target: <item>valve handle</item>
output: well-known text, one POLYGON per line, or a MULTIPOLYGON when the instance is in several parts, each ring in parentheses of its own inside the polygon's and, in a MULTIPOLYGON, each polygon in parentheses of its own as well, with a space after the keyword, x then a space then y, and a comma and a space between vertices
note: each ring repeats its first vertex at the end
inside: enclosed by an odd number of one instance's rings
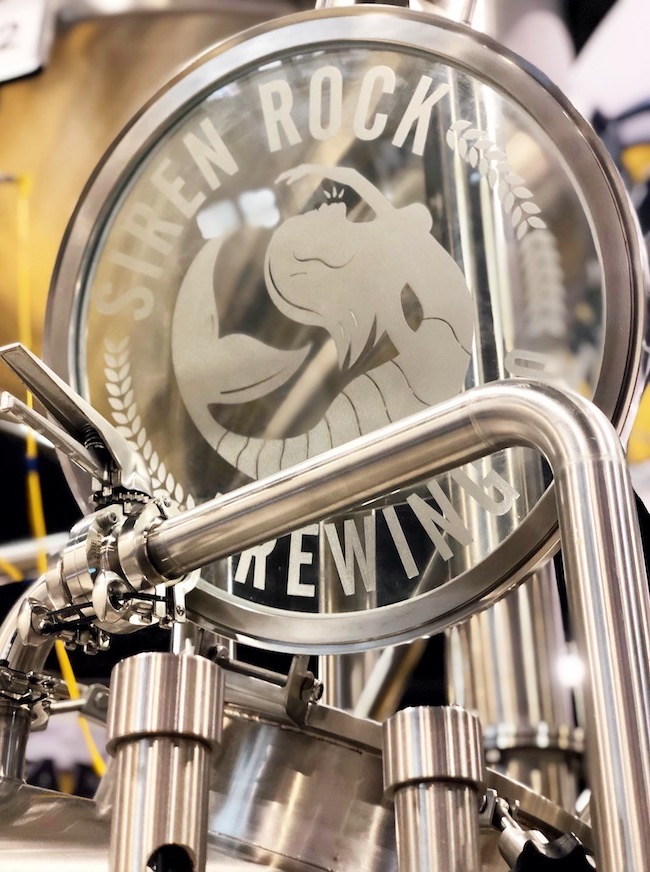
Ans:
POLYGON ((539 844, 532 840, 528 841, 510 872, 594 872, 596 866, 587 854, 583 845, 574 834, 566 834, 553 841, 546 844, 539 844))
POLYGON ((0 416, 13 421, 18 420, 28 424, 48 438, 74 461, 93 474, 101 485, 152 496, 153 492, 151 480, 145 461, 119 431, 71 388, 41 360, 20 343, 14 343, 0 348, 0 356, 21 379, 28 388, 40 401, 59 426, 54 425, 7 394, 3 395, 0 416))

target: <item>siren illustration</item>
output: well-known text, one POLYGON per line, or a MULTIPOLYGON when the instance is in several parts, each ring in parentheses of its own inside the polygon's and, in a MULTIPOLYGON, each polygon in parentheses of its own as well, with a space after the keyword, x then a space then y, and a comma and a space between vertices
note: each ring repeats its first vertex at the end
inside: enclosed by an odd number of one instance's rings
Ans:
POLYGON ((172 359, 178 386, 189 415, 210 446, 240 471, 253 479, 269 474, 461 393, 470 359, 474 316, 471 295, 459 266, 431 234, 432 217, 421 203, 396 209, 377 188, 354 169, 303 164, 282 174, 276 183, 290 185, 311 174, 335 185, 324 204, 284 220, 274 232, 266 250, 264 273, 266 291, 277 310, 292 323, 326 330, 330 338, 315 350, 310 344, 291 350, 276 348, 246 333, 221 333, 213 278, 225 238, 207 240, 190 266, 179 290, 172 325, 172 359), (290 384, 292 388, 284 394, 258 434, 239 433, 219 423, 213 411, 218 406, 246 404, 266 398, 290 384), (352 221, 341 197, 345 189, 357 195, 373 213, 371 220, 352 221), (296 432, 297 409, 320 392, 322 410, 315 422, 307 416, 300 432, 296 432))

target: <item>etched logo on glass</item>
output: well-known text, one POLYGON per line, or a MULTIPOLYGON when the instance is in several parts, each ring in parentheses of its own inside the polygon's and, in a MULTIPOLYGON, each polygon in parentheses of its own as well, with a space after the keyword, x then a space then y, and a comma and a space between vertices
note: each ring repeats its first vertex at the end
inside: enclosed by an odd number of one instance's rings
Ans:
POLYGON ((191 417, 206 441, 241 472, 255 478, 277 471, 305 457, 304 449, 296 452, 293 447, 306 436, 308 457, 440 402, 461 392, 471 354, 473 314, 470 292, 457 264, 431 234, 431 213, 419 203, 396 209, 371 182, 352 168, 301 165, 280 175, 276 184, 291 184, 307 175, 330 182, 321 205, 281 222, 270 239, 264 261, 265 288, 272 302, 285 317, 294 323, 324 328, 329 337, 314 357, 311 345, 283 351, 244 332, 221 335, 217 301, 220 252, 225 241, 222 236, 206 242, 195 257, 181 285, 172 321, 172 359, 181 395, 191 417), (255 431, 237 433, 220 424, 216 412, 219 406, 253 404, 291 385, 294 389, 270 405, 267 416, 253 414, 255 431), (361 198, 374 214, 371 220, 356 222, 349 217, 345 197, 348 191, 361 198), (321 412, 315 423, 303 412, 306 404, 321 412))

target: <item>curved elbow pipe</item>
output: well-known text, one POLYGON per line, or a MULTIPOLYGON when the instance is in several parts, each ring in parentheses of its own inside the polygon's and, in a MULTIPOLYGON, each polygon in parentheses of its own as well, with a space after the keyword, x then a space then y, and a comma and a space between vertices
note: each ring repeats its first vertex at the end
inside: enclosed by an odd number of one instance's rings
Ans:
POLYGON ((650 604, 636 511, 624 454, 616 432, 603 413, 585 399, 549 386, 511 381, 474 389, 455 399, 186 512, 149 531, 146 549, 154 570, 171 578, 378 496, 507 447, 518 445, 535 448, 544 454, 552 467, 571 614, 580 653, 589 667, 585 692, 587 757, 593 798, 598 867, 603 872, 646 869, 647 851, 641 839, 650 819, 650 604))
POLYGON ((14 604, 0 626, 0 661, 5 662, 10 669, 24 673, 42 671, 49 653, 54 643, 54 637, 43 637, 39 645, 29 644, 23 641, 19 633, 19 617, 27 606, 28 602, 36 600, 48 609, 53 608, 48 595, 44 576, 29 586, 14 604))

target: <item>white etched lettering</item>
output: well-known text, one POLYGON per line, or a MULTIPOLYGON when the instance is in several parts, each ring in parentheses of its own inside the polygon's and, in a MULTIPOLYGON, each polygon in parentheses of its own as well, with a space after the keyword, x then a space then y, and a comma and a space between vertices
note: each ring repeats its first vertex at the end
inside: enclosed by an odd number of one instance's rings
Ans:
POLYGON ((145 319, 150 315, 154 307, 154 296, 150 289, 142 286, 135 286, 120 294, 115 295, 112 283, 104 283, 93 296, 93 304, 100 313, 106 315, 112 315, 121 312, 129 307, 134 306, 132 313, 133 320, 138 321, 145 319))
POLYGON ((301 582, 300 576, 302 565, 312 565, 314 553, 302 550, 303 537, 307 535, 312 536, 317 536, 319 532, 319 524, 312 524, 298 531, 293 532, 290 538, 289 561, 287 585, 287 593, 294 596, 311 597, 315 596, 315 585, 301 582))
POLYGON ((136 203, 129 208, 121 225, 121 229, 138 239, 151 248, 163 255, 168 255, 171 251, 173 246, 169 239, 177 239, 181 234, 183 229, 182 225, 160 219, 153 208, 143 203, 136 203))
POLYGON ((407 577, 412 578, 418 574, 418 568, 394 507, 390 506, 382 509, 382 512, 407 577))
POLYGON ((428 482, 427 487, 441 509, 442 514, 436 510, 417 494, 411 494, 406 500, 429 537, 436 546, 441 557, 446 560, 450 560, 454 553, 443 535, 443 531, 450 535, 463 545, 469 545, 473 538, 471 533, 465 525, 447 496, 436 480, 428 482))
POLYGON ((422 76, 398 126, 392 141, 395 146, 402 147, 411 129, 416 125, 412 149, 413 153, 420 156, 423 154, 428 133, 433 106, 449 92, 449 85, 445 84, 439 85, 431 95, 426 96, 433 81, 429 76, 422 76))
POLYGON ((254 561, 253 584, 254 589, 264 590, 266 583, 266 571, 267 559, 275 547, 277 540, 275 539, 255 547, 242 552, 237 567, 234 577, 235 581, 242 584, 246 582, 251 564, 254 561))
POLYGON ((112 251, 107 255, 110 262, 133 272, 139 273, 148 277, 156 279, 160 279, 163 274, 163 270, 161 266, 150 263, 139 258, 116 251, 112 251))
POLYGON ((153 171, 151 181, 154 187, 186 218, 191 218, 206 200, 206 195, 200 192, 189 198, 183 193, 186 183, 182 177, 177 175, 168 176, 172 163, 170 159, 164 157, 153 171))
POLYGON ((365 141, 371 141, 378 138, 383 132, 386 126, 388 116, 384 113, 377 112, 375 108, 382 94, 393 94, 396 83, 396 77, 394 71, 389 67, 380 65, 373 67, 367 71, 363 78, 353 121, 353 128, 355 136, 359 139, 365 141), (379 94, 375 96, 378 90, 379 94))
POLYGON ((376 589, 376 537, 375 520, 371 514, 363 517, 364 527, 365 550, 359 536, 355 521, 351 519, 344 520, 344 550, 341 545, 335 524, 327 524, 323 527, 345 595, 351 596, 355 594, 355 561, 359 568, 362 580, 366 591, 371 592, 376 589))
POLYGON ((317 140, 324 140, 336 134, 340 129, 342 122, 343 88, 343 79, 340 70, 333 66, 325 66, 318 69, 313 75, 310 82, 309 121, 309 127, 312 137, 317 140), (328 104, 326 109, 324 103, 328 104))
POLYGON ((480 505, 493 515, 500 516, 511 510, 515 502, 520 496, 519 492, 497 472, 492 468, 480 482, 475 482, 464 470, 456 469, 450 473, 451 477, 480 505), (499 495, 501 499, 495 499, 488 491, 493 488, 499 495))
POLYGON ((205 138, 205 140, 192 131, 182 137, 185 147, 212 190, 218 189, 221 184, 219 177, 215 171, 215 167, 230 176, 234 175, 239 169, 237 163, 210 119, 206 118, 200 123, 199 127, 205 138))
POLYGON ((282 132, 290 145, 301 143, 301 137, 291 115, 293 104, 293 95, 290 85, 284 80, 280 79, 269 82, 259 86, 259 92, 268 144, 271 152, 279 151, 282 147, 282 132))

